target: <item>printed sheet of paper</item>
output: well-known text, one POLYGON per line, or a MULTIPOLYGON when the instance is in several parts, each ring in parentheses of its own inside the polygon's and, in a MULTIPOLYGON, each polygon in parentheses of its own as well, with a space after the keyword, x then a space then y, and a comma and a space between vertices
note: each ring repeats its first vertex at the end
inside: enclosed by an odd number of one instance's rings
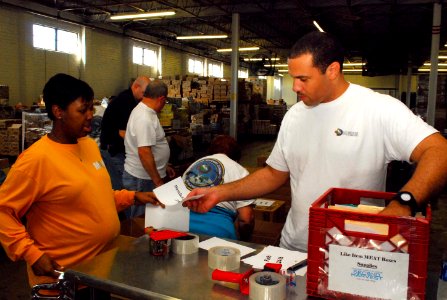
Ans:
POLYGON ((189 219, 190 213, 189 208, 183 207, 181 203, 177 203, 179 204, 164 207, 164 209, 158 206, 154 206, 150 204, 146 204, 145 217, 145 227, 153 226, 154 228, 159 229, 165 228, 166 229, 171 229, 185 232, 189 232, 189 219))
POLYGON ((255 200, 254 204, 257 206, 262 206, 267 207, 272 206, 275 201, 273 200, 266 199, 260 198, 259 198, 255 200))
POLYGON ((213 247, 220 246, 226 246, 235 248, 239 249, 241 253, 241 257, 242 257, 257 250, 254 249, 249 247, 248 247, 235 243, 224 240, 216 237, 212 237, 212 238, 206 240, 199 243, 199 247, 205 250, 208 250, 213 247))
POLYGON ((329 245, 329 276, 328 289, 334 291, 376 298, 393 299, 407 299, 409 259, 409 254, 389 252, 350 247, 335 245, 329 245))
MULTIPOLYGON (((268 246, 256 255, 241 260, 245 263, 249 264, 258 269, 262 269, 266 263, 278 263, 282 264, 282 270, 286 270, 291 266, 306 259, 307 259, 307 253, 299 252, 273 246, 268 246)), ((296 271, 296 275, 304 275, 307 269, 308 268, 304 267, 296 271)))
POLYGON ((177 178, 170 181, 166 183, 161 186, 154 189, 153 191, 159 201, 167 206, 172 206, 187 200, 191 200, 198 199, 204 195, 198 195, 191 197, 186 198, 190 191, 185 185, 181 177, 177 177, 177 178))

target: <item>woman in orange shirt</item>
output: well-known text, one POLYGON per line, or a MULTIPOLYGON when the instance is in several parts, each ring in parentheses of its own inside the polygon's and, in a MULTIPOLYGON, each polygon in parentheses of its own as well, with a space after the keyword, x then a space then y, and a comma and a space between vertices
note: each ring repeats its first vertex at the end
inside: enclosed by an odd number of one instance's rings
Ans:
POLYGON ((75 265, 101 253, 114 238, 118 236, 120 225, 117 212, 135 203, 140 204, 150 203, 154 205, 161 205, 151 193, 122 190, 113 192, 110 178, 105 167, 96 143, 86 135, 90 132, 93 113, 93 91, 87 83, 65 74, 56 74, 46 84, 43 91, 43 96, 49 118, 53 121, 52 130, 20 155, 0 188, 0 218, 2 222, 0 229, 0 240, 8 255, 14 261, 23 259, 27 262, 30 285, 54 281, 58 276, 57 270, 75 265), (26 217, 26 229, 21 221, 21 217, 26 217))

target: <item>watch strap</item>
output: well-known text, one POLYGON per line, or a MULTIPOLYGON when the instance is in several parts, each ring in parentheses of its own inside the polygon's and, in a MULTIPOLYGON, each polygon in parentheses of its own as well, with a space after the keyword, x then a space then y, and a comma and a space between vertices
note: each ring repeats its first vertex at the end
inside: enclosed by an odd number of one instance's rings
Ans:
POLYGON ((414 197, 411 192, 405 191, 400 191, 392 198, 396 200, 400 203, 400 204, 405 205, 410 207, 411 211, 411 215, 414 217, 418 211, 422 211, 421 210, 419 205, 414 197), (405 194, 410 196, 410 200, 407 201, 403 200, 402 195, 405 194))

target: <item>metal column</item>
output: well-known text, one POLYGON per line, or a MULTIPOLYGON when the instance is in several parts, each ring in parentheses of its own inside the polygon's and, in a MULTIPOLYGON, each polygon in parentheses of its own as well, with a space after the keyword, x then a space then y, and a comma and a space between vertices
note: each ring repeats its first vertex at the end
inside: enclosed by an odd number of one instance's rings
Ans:
POLYGON ((233 138, 237 139, 237 113, 238 101, 237 97, 238 93, 238 80, 239 58, 239 37, 240 21, 238 13, 232 13, 232 43, 231 66, 231 79, 230 102, 230 134, 233 138))
POLYGON ((429 82, 428 104, 427 109, 427 120, 428 124, 434 126, 435 120, 437 89, 438 65, 438 58, 440 38, 441 18, 441 3, 434 3, 433 14, 432 38, 430 63, 431 63, 430 69, 429 82))
POLYGON ((412 68, 412 64, 410 61, 408 64, 407 76, 407 80, 406 97, 406 104, 408 108, 411 108, 411 84, 412 68))

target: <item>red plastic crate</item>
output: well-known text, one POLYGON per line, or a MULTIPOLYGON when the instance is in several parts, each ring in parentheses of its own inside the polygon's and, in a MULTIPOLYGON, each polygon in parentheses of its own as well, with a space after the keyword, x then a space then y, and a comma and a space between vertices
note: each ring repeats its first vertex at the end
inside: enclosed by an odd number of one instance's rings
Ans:
POLYGON ((328 290, 328 261, 329 245, 338 243, 327 237, 328 232, 338 231, 352 241, 356 241, 355 247, 369 249, 366 243, 364 248, 361 241, 373 241, 375 246, 379 243, 392 243, 393 237, 399 234, 408 242, 401 248, 396 246, 395 252, 405 252, 409 254, 409 269, 407 299, 414 295, 421 299, 425 299, 425 286, 427 275, 427 267, 429 236, 429 229, 431 218, 431 210, 428 206, 425 218, 386 216, 376 214, 328 209, 328 205, 341 204, 359 204, 362 198, 390 201, 395 194, 393 193, 335 188, 331 188, 316 200, 310 207, 309 220, 307 287, 307 294, 313 296, 336 299, 373 299, 366 296, 352 295, 328 290), (370 223, 386 224, 388 228, 388 235, 383 235, 345 230, 345 220, 359 221, 370 223))

